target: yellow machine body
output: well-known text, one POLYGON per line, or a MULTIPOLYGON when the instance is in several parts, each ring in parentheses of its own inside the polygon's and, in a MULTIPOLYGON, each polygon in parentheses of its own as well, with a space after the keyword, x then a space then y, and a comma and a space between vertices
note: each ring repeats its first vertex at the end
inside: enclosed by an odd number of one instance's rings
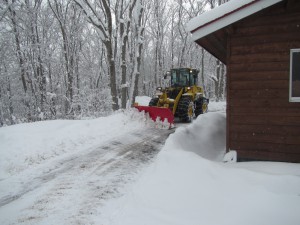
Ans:
POLYGON ((148 107, 168 108, 172 114, 180 119, 180 121, 187 122, 191 122, 192 118, 196 117, 201 114, 207 112, 209 100, 204 96, 204 92, 203 88, 197 85, 197 76, 199 71, 195 69, 187 68, 180 68, 176 69, 173 69, 165 75, 165 79, 166 78, 170 77, 170 83, 169 87, 163 88, 159 87, 155 96, 151 100, 148 107))

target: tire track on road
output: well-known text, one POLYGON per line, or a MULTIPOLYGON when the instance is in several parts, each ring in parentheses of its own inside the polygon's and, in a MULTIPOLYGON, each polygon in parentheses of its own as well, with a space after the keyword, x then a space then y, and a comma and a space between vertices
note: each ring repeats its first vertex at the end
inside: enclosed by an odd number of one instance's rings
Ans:
MULTIPOLYGON (((87 210, 91 198, 97 199, 97 206, 101 205, 103 200, 106 200, 115 196, 121 186, 128 181, 128 175, 136 173, 140 166, 148 162, 158 153, 167 138, 175 130, 159 130, 151 128, 147 130, 137 131, 126 135, 114 138, 110 141, 95 148, 89 151, 85 155, 79 154, 62 160, 53 168, 39 176, 27 181, 23 186, 22 190, 15 194, 5 196, 0 199, 0 208, 18 200, 23 196, 38 189, 42 189, 48 183, 54 182, 53 189, 46 190, 44 196, 37 197, 33 206, 28 206, 26 216, 21 216, 19 222, 26 222, 47 217, 47 213, 44 212, 51 209, 51 205, 55 205, 56 197, 62 197, 65 195, 70 197, 73 193, 68 193, 71 189, 79 191, 75 184, 83 185, 76 180, 79 176, 87 184, 84 191, 88 197, 81 202, 82 205, 76 215, 84 215, 88 217, 91 213, 87 210), (95 174, 99 179, 95 180, 95 174), (89 177, 93 178, 89 181, 89 177)), ((73 216, 69 217, 75 220, 79 218, 73 216)))

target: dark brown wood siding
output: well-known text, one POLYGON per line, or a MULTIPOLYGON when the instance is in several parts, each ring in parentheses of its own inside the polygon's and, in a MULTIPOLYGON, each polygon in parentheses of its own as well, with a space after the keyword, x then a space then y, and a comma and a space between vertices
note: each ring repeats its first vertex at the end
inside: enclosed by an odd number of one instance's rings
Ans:
POLYGON ((232 25, 233 30, 228 39, 228 55, 227 59, 228 77, 228 122, 227 147, 238 152, 238 157, 247 159, 260 160, 272 160, 279 161, 300 162, 300 103, 289 102, 289 81, 290 59, 290 49, 296 48, 300 48, 300 14, 299 7, 291 8, 287 8, 284 1, 249 17, 232 25))

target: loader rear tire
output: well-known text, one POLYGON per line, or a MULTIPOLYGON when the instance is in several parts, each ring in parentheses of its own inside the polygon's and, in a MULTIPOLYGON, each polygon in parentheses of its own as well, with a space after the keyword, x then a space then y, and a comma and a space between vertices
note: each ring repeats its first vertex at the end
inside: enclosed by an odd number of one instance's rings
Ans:
POLYGON ((189 97, 182 97, 179 101, 177 111, 178 112, 177 114, 181 122, 191 122, 193 120, 194 114, 194 104, 191 98, 189 97))
POLYGON ((157 106, 159 98, 152 98, 149 103, 149 106, 157 106))

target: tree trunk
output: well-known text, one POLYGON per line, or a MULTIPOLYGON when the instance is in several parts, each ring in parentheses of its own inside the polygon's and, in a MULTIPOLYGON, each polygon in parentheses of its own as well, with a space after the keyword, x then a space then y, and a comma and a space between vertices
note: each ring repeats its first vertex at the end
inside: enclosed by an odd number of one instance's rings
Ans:
POLYGON ((220 98, 220 81, 221 67, 221 63, 218 59, 216 62, 217 62, 216 75, 216 79, 214 79, 215 89, 215 94, 216 102, 219 102, 220 98))
POLYGON ((24 66, 24 60, 21 51, 20 38, 19 40, 20 35, 17 28, 16 16, 16 12, 12 9, 12 5, 9 5, 11 3, 8 3, 8 0, 5 0, 6 4, 8 5, 8 9, 10 13, 10 18, 13 26, 13 30, 16 46, 16 52, 18 59, 19 65, 21 72, 20 74, 24 92, 27 93, 27 86, 25 76, 26 74, 24 66))
POLYGON ((117 96, 116 79, 115 60, 113 53, 113 44, 112 39, 113 37, 112 14, 110 10, 109 2, 106 1, 108 0, 102 0, 103 6, 107 19, 107 27, 108 37, 104 44, 105 44, 107 51, 107 60, 109 65, 110 77, 110 85, 112 100, 112 109, 115 111, 119 109, 118 99, 117 96))
POLYGON ((109 65, 110 79, 110 87, 112 99, 112 109, 115 111, 119 109, 117 94, 116 81, 116 80, 115 61, 113 55, 113 50, 111 40, 108 40, 105 44, 107 51, 107 60, 109 65))
POLYGON ((207 96, 205 84, 204 73, 204 50, 205 49, 201 48, 201 77, 202 87, 204 91, 205 96, 207 96))
MULTIPOLYGON (((130 97, 131 97, 130 101, 132 106, 135 101, 135 98, 138 94, 138 87, 140 75, 141 59, 142 50, 143 46, 143 41, 144 29, 142 26, 142 16, 144 11, 142 7, 141 7, 139 12, 137 12, 139 16, 138 19, 136 26, 135 24, 134 35, 134 43, 135 47, 134 54, 134 69, 132 77, 132 84, 130 97)), ((138 3, 141 4, 141 2, 138 3)))
POLYGON ((8 105, 9 113, 9 117, 10 123, 11 125, 15 123, 13 116, 14 111, 12 101, 11 85, 11 82, 9 78, 7 78, 8 83, 7 90, 8 101, 9 107, 8 105))
MULTIPOLYGON (((138 95, 138 87, 140 75, 141 59, 141 57, 143 45, 144 44, 140 43, 138 45, 138 55, 136 59, 136 73, 134 85, 134 89, 133 94, 132 103, 134 103, 136 95, 137 97, 138 95)), ((142 36, 143 34, 143 30, 141 34, 142 36)))
MULTIPOLYGON (((37 63, 38 61, 37 67, 38 81, 40 96, 40 108, 42 113, 44 114, 45 112, 46 94, 46 77, 44 72, 44 68, 42 60, 42 56, 40 39, 39 37, 37 25, 37 18, 35 18, 34 26, 35 36, 36 37, 34 41, 37 46, 37 63)), ((32 16, 37 16, 36 14, 32 16)))
POLYGON ((221 64, 221 72, 219 89, 219 99, 223 100, 224 98, 224 93, 225 79, 224 81, 225 77, 225 66, 222 62, 221 64))
POLYGON ((121 61, 121 106, 124 110, 126 108, 127 96, 128 89, 127 84, 127 77, 126 70, 127 72, 126 59, 126 48, 127 42, 128 36, 124 37, 124 40, 122 44, 121 61))
MULTIPOLYGON (((123 4, 124 4, 123 0, 121 2, 121 7, 120 12, 121 10, 120 19, 121 19, 120 26, 120 35, 122 43, 121 50, 121 108, 125 109, 126 108, 127 96, 127 89, 128 91, 127 84, 127 71, 126 60, 127 46, 128 36, 129 26, 125 31, 125 22, 123 16, 123 4)), ((130 23, 130 21, 127 22, 130 23)))

